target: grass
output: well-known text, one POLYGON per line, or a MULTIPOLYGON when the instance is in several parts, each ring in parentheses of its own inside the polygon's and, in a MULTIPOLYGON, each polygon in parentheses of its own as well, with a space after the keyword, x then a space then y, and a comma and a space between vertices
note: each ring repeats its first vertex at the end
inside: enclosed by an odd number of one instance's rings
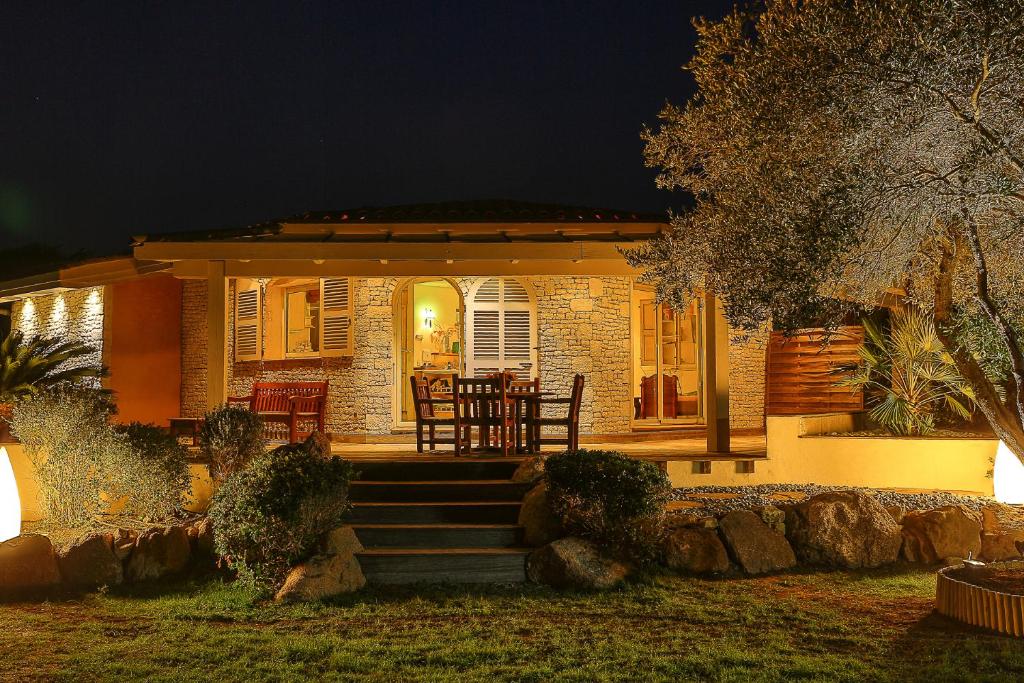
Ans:
POLYGON ((0 603, 0 680, 144 679, 158 681, 203 680, 233 681, 280 680, 582 681, 681 680, 735 681, 1020 680, 1024 677, 1024 642, 969 630, 932 613, 934 573, 919 570, 895 569, 874 572, 796 573, 763 578, 709 581, 668 576, 654 577, 605 594, 561 593, 530 585, 489 588, 421 587, 417 589, 369 590, 329 602, 285 607, 266 603, 239 588, 216 580, 182 583, 171 588, 135 587, 41 603, 0 603))

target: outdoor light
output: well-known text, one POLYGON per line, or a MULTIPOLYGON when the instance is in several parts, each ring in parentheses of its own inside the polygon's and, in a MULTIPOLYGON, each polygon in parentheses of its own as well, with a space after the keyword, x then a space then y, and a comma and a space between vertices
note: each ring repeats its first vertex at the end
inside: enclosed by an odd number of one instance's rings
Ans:
POLYGON ((1024 466, 1002 441, 1000 441, 994 462, 993 475, 994 497, 1001 502, 1011 504, 1024 504, 1024 466))
POLYGON ((424 327, 429 329, 433 327, 435 319, 435 315, 433 309, 430 307, 426 307, 424 310, 424 327))
POLYGON ((16 481, 6 448, 0 446, 0 542, 19 536, 21 527, 21 505, 16 481))

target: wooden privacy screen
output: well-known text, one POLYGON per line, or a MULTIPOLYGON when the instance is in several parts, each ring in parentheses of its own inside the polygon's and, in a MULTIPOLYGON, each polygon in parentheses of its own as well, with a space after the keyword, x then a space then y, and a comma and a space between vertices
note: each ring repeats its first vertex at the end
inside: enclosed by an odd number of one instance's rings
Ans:
POLYGON ((838 365, 858 361, 857 350, 864 340, 864 329, 860 326, 847 326, 835 331, 828 345, 822 347, 823 329, 802 329, 794 336, 787 338, 780 332, 772 332, 767 357, 766 386, 766 414, 771 415, 816 414, 864 410, 863 392, 853 392, 847 387, 838 387, 833 384, 839 378, 830 371, 838 365))

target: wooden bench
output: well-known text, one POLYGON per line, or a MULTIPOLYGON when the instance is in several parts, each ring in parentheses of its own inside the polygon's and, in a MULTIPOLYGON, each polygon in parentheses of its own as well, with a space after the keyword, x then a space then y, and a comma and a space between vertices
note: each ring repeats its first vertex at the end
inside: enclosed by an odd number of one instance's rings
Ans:
POLYGON ((328 382, 255 382, 250 396, 228 397, 228 403, 248 403, 249 409, 257 414, 266 422, 286 424, 289 431, 289 442, 296 443, 300 435, 298 430, 299 422, 316 420, 316 432, 325 433, 325 419, 328 382))

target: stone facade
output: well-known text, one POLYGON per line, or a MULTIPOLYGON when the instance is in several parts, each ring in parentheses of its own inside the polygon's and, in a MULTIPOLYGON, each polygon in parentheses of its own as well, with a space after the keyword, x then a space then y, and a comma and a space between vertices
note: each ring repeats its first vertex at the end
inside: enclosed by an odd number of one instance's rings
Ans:
POLYGON ((34 297, 13 302, 11 314, 11 329, 23 332, 26 337, 43 336, 77 340, 94 348, 95 352, 82 360, 82 365, 101 365, 103 358, 104 326, 104 292, 102 287, 71 290, 52 295, 34 297))
POLYGON ((766 352, 769 334, 765 333, 752 335, 747 338, 737 335, 730 335, 729 354, 729 370, 730 392, 729 398, 730 424, 732 428, 750 428, 763 429, 765 424, 765 415, 764 408, 765 394, 766 352))

